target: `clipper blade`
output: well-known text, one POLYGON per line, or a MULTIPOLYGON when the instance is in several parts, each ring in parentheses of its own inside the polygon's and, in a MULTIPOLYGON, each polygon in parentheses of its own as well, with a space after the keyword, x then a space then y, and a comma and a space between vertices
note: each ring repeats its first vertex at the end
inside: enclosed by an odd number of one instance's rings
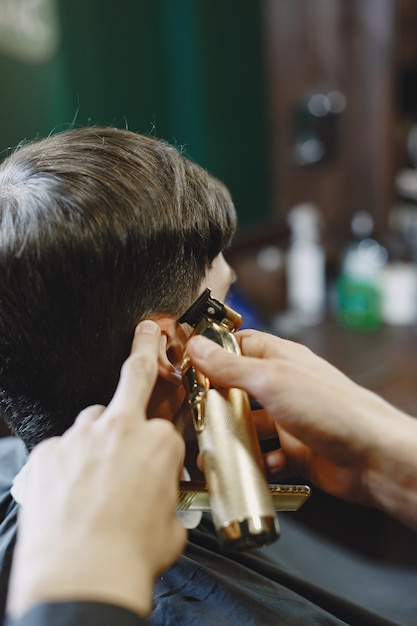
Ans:
MULTIPOLYGON (((272 498, 273 506, 275 511, 296 511, 305 503, 310 496, 311 490, 309 486, 305 485, 297 485, 269 484, 269 491, 272 498)), ((206 483, 194 481, 181 481, 177 502, 176 510, 181 512, 188 511, 194 511, 211 512, 209 493, 205 484, 206 483)))

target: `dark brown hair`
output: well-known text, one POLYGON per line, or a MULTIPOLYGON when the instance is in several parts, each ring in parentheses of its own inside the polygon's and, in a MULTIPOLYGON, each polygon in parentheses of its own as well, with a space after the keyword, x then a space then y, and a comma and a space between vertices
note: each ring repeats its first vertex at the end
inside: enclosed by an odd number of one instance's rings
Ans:
POLYGON ((7 158, 0 167, 0 412, 29 448, 45 437, 64 432, 82 408, 93 403, 107 404, 114 391, 122 363, 128 354, 135 325, 152 312, 164 312, 179 316, 198 294, 204 275, 214 258, 229 244, 235 230, 235 211, 228 191, 221 183, 165 142, 124 130, 91 127, 72 130, 24 145, 7 158))

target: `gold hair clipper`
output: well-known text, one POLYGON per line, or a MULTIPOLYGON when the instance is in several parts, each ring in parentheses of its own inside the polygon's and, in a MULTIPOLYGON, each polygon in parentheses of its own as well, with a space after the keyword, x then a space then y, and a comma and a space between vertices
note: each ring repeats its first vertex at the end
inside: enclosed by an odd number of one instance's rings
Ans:
MULTIPOLYGON (((209 380, 196 369, 185 350, 182 365, 182 377, 188 396, 200 453, 202 457, 204 472, 213 520, 221 547, 227 550, 235 550, 258 547, 274 542, 279 536, 279 526, 270 489, 265 476, 261 451, 254 423, 250 414, 250 405, 247 393, 236 388, 216 389, 212 387, 209 380)), ((194 335, 201 334, 214 341, 225 349, 236 354, 241 354, 233 333, 241 326, 242 318, 238 313, 223 303, 212 298, 208 288, 180 319, 180 323, 187 323, 194 327, 194 335)))

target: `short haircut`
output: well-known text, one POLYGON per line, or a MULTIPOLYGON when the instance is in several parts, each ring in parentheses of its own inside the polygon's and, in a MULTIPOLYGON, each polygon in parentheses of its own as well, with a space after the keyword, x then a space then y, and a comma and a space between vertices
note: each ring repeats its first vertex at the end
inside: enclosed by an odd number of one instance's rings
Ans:
POLYGON ((166 142, 121 129, 88 127, 69 130, 19 147, 0 165, 0 412, 16 434, 22 438, 29 449, 44 438, 62 433, 70 426, 81 409, 94 403, 107 404, 115 390, 123 361, 127 357, 136 324, 154 312, 163 312, 179 316, 197 296, 206 272, 217 255, 230 244, 235 228, 235 209, 225 186, 166 142))

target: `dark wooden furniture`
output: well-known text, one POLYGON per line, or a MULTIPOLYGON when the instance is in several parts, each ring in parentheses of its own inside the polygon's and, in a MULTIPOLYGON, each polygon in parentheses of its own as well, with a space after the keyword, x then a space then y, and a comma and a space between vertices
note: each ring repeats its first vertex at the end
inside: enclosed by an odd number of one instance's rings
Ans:
POLYGON ((335 320, 329 319, 322 324, 299 333, 297 339, 328 360, 357 382, 374 391, 401 409, 417 416, 417 328, 385 325, 378 330, 370 332, 353 330, 342 327, 335 320))
POLYGON ((284 216, 295 203, 307 201, 316 203, 322 212, 325 228, 329 235, 329 255, 348 237, 352 214, 360 209, 373 213, 378 233, 384 232, 393 194, 394 96, 393 85, 396 27, 396 3, 392 0, 353 0, 346 2, 335 0, 296 0, 292 2, 265 0, 263 4, 264 20, 266 80, 268 85, 268 116, 271 214, 284 216), (312 94, 325 95, 335 91, 344 95, 345 107, 339 113, 322 118, 309 115, 307 103, 312 94), (327 144, 325 158, 302 163, 294 157, 294 149, 304 133, 313 131, 327 144), (300 106, 305 111, 300 116, 300 106))

